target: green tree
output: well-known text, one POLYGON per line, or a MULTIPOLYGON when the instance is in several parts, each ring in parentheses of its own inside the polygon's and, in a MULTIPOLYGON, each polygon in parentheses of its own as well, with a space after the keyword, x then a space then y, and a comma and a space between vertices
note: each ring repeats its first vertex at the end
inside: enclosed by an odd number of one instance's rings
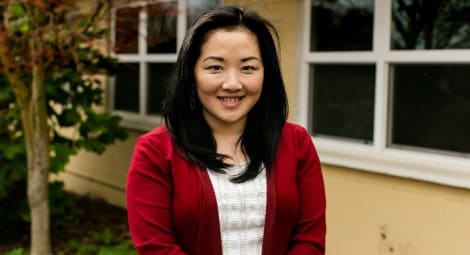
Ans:
POLYGON ((107 29, 102 26, 109 11, 110 1, 86 1, 93 4, 83 9, 83 1, 73 0, 0 0, 0 134, 2 138, 0 142, 0 200, 16 190, 15 185, 20 184, 26 179, 27 195, 30 213, 31 229, 31 244, 30 251, 32 255, 45 255, 52 254, 50 236, 50 213, 48 187, 49 173, 62 170, 70 157, 81 148, 101 154, 107 145, 126 137, 126 133, 119 125, 119 117, 110 116, 97 110, 103 99, 102 80, 99 75, 108 73, 115 68, 115 61, 104 53, 97 42, 103 42, 108 38, 107 29))

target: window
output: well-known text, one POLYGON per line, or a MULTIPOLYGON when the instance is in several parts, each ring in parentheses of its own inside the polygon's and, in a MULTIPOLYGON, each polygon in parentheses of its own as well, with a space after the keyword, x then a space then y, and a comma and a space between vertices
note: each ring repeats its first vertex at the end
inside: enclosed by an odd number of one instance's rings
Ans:
POLYGON ((118 60, 118 70, 111 80, 109 92, 109 107, 114 113, 123 117, 123 125, 127 127, 142 130, 148 130, 161 123, 161 106, 165 96, 168 76, 177 58, 177 51, 182 42, 185 32, 195 18, 208 9, 220 5, 223 0, 173 0, 147 1, 131 1, 127 4, 116 6, 112 13, 112 51, 118 60))
POLYGON ((425 1, 417 0, 305 0, 301 74, 302 80, 298 91, 296 119, 308 127, 315 140, 323 162, 338 165, 462 187, 470 188, 470 82, 470 0, 425 1))
POLYGON ((470 66, 455 64, 396 64, 392 66, 391 87, 391 125, 390 129, 391 135, 390 144, 396 146, 408 146, 452 152, 470 154, 470 66))
POLYGON ((333 136, 352 139, 357 139, 367 143, 372 142, 373 128, 374 88, 375 66, 370 64, 364 65, 335 65, 315 64, 311 66, 312 71, 311 76, 315 85, 312 90, 312 113, 311 130, 314 135, 324 136, 333 136))

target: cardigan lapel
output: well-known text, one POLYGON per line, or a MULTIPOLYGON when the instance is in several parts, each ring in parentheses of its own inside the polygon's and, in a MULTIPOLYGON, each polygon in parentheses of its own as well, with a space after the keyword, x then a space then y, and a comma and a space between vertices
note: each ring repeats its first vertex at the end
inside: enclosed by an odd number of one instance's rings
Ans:
POLYGON ((197 254, 214 255, 222 255, 222 249, 220 227, 219 218, 215 193, 212 186, 207 170, 199 167, 197 169, 203 192, 202 194, 202 200, 201 217, 199 221, 199 229, 197 247, 197 254))
POLYGON ((275 176, 274 172, 275 168, 273 167, 272 171, 267 174, 267 200, 265 221, 264 232, 262 247, 262 255, 271 255, 277 253, 273 249, 273 240, 275 219, 276 205, 276 193, 275 176))

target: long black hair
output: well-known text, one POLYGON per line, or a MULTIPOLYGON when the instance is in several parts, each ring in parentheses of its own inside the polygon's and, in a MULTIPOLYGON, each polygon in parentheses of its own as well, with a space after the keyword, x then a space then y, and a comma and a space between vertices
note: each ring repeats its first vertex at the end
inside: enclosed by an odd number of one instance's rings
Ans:
POLYGON ((257 38, 264 68, 264 76, 261 95, 258 101, 248 113, 246 127, 239 140, 242 150, 248 157, 250 161, 246 170, 242 175, 236 177, 231 181, 238 183, 253 179, 260 173, 263 163, 268 173, 273 166, 282 130, 288 115, 288 105, 286 92, 280 68, 276 45, 279 41, 279 34, 273 25, 254 11, 235 6, 223 6, 211 10, 201 15, 187 32, 181 47, 175 67, 170 77, 170 81, 166 99, 163 106, 163 113, 165 124, 172 138, 179 149, 188 160, 200 166, 219 172, 230 165, 222 161, 228 156, 216 153, 217 144, 209 126, 203 116, 201 105, 197 98, 194 72, 194 68, 199 57, 201 48, 208 33, 216 29, 243 27, 252 32, 257 38))

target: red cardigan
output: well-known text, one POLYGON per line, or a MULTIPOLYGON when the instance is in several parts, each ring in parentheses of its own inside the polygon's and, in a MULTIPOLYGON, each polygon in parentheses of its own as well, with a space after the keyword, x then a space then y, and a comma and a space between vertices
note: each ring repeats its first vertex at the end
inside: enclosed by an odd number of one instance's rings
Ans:
MULTIPOLYGON (((216 198, 207 171, 184 160, 177 152, 165 127, 159 127, 139 138, 136 144, 127 179, 126 198, 130 231, 133 242, 140 254, 189 255, 222 255, 221 239, 216 198)), ((267 179, 267 204, 262 251, 262 255, 290 255, 299 254, 317 255, 324 254, 326 229, 325 216, 325 194, 320 162, 310 136, 304 128, 287 122, 283 129, 275 164, 267 179)))

